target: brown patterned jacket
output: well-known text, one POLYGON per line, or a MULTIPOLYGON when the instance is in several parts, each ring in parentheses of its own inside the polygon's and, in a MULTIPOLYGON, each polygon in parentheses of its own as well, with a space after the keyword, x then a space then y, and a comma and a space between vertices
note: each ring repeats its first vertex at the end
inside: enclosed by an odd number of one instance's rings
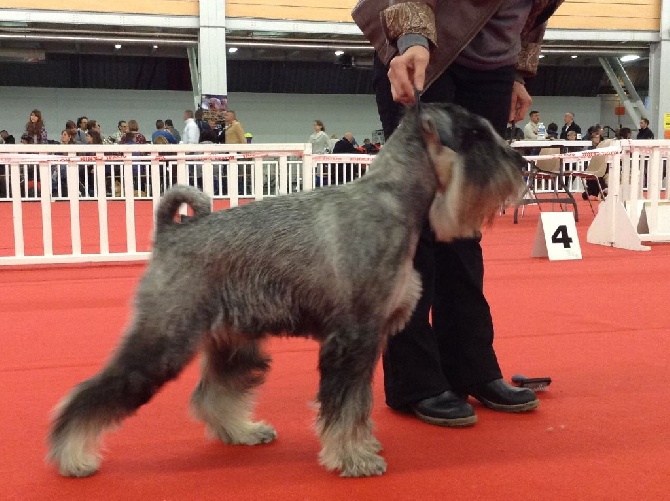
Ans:
MULTIPOLYGON (((502 4, 502 0, 360 0, 352 12, 353 19, 374 47, 383 63, 387 65, 398 52, 395 41, 404 34, 421 34, 429 40, 431 47, 431 58, 426 73, 425 89, 453 62, 460 52, 474 37, 491 18, 502 4)), ((524 77, 531 77, 536 74, 539 61, 540 46, 544 36, 547 20, 564 0, 534 0, 532 8, 521 34, 522 49, 517 62, 517 72, 524 77)))

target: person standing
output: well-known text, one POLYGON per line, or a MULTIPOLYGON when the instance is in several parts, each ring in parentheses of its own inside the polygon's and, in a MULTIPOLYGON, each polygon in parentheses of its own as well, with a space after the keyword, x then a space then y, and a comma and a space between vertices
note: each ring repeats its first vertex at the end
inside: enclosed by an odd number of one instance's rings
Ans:
POLYGON ((200 132, 199 128, 194 118, 194 112, 191 110, 186 110, 184 113, 184 120, 185 126, 182 135, 182 142, 185 144, 198 144, 199 140, 200 132))
POLYGON ((648 126, 650 121, 646 118, 642 118, 639 123, 639 130, 636 139, 647 140, 654 139, 654 134, 651 129, 650 130, 648 126))
POLYGON ((177 141, 177 143, 181 142, 181 136, 176 128, 174 127, 172 119, 166 119, 165 122, 165 128, 177 141))
POLYGON ((524 127, 524 140, 538 140, 538 130, 540 119, 540 115, 538 111, 532 110, 529 115, 529 121, 524 127))
POLYGON ((323 122, 319 120, 314 120, 314 133, 310 134, 309 141, 312 145, 312 154, 322 154, 329 153, 329 138, 325 132, 325 128, 323 122))
MULTIPOLYGON (((548 19, 562 1, 501 0, 488 2, 461 2, 446 0, 362 0, 353 11, 354 20, 376 49, 373 86, 385 137, 389 137, 398 125, 401 114, 401 105, 414 105, 416 88, 423 102, 453 102, 488 119, 500 135, 504 134, 506 123, 522 121, 532 101, 524 86, 524 78, 534 76, 539 62, 539 50, 548 19)), ((386 403, 395 410, 410 412, 427 423, 445 426, 465 426, 474 424, 478 418, 466 397, 472 396, 491 409, 507 412, 523 412, 536 408, 539 402, 531 389, 513 387, 505 382, 493 347, 493 324, 489 306, 483 292, 484 267, 480 238, 462 239, 449 243, 437 242, 427 220, 416 248, 414 264, 422 279, 422 295, 407 326, 389 339, 383 358, 386 403)))
POLYGON ((561 130, 560 139, 567 140, 569 132, 575 132, 575 138, 579 139, 581 135, 581 127, 574 122, 574 113, 570 112, 564 113, 564 125, 561 130))
POLYGON ((41 110, 35 109, 30 113, 28 124, 27 122, 25 132, 32 140, 32 144, 47 144, 48 142, 47 132, 42 117, 41 110))
POLYGON ((245 144, 247 143, 244 130, 240 122, 236 118, 236 113, 230 110, 225 113, 225 144, 245 144))

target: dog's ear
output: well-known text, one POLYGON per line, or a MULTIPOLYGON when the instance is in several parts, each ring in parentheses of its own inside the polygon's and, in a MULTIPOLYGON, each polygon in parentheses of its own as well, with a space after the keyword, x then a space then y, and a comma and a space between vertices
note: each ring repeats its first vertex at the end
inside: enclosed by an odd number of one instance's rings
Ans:
POLYGON ((421 125, 422 133, 430 159, 434 166, 438 184, 438 191, 444 193, 452 178, 453 165, 457 155, 453 150, 446 146, 444 141, 439 132, 438 127, 433 117, 427 114, 422 114, 421 119, 421 125))

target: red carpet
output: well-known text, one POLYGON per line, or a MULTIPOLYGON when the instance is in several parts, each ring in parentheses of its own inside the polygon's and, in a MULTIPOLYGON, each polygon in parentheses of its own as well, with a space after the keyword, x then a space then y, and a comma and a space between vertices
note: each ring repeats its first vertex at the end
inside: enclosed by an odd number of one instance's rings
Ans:
POLYGON ((99 474, 85 480, 64 479, 43 462, 50 409, 73 385, 96 372, 114 347, 128 317, 132 295, 143 265, 126 265, 0 269, 0 319, 3 347, 0 351, 0 389, 2 411, 0 500, 210 500, 367 500, 520 499, 667 500, 670 481, 670 403, 667 386, 670 351, 669 305, 670 245, 655 245, 645 254, 585 244, 585 232, 592 218, 587 206, 581 206, 583 219, 578 225, 584 256, 582 261, 554 262, 529 257, 538 217, 536 209, 530 207, 518 226, 512 224, 511 213, 499 217, 485 235, 486 286, 497 329, 496 348, 505 375, 550 376, 554 379, 536 412, 525 415, 508 415, 490 411, 475 403, 480 421, 470 429, 441 429, 393 412, 384 405, 380 373, 376 376, 374 419, 389 467, 385 476, 367 479, 341 479, 317 466, 318 443, 312 429, 314 411, 308 406, 317 389, 317 344, 302 340, 272 340, 273 368, 259 393, 257 415, 275 425, 280 435, 275 443, 258 447, 229 446, 205 440, 202 425, 188 416, 188 398, 197 378, 197 364, 192 364, 184 374, 107 438, 105 457, 99 474))

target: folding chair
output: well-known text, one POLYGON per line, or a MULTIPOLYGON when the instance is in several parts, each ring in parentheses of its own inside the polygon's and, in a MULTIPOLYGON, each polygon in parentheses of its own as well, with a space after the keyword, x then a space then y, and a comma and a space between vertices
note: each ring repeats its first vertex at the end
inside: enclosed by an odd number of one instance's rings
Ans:
MULTIPOLYGON (((573 214, 576 222, 578 219, 578 211, 577 204, 568 187, 564 179, 565 173, 563 167, 562 159, 558 156, 555 158, 537 160, 530 168, 527 179, 527 186, 522 197, 517 203, 515 209, 514 222, 517 223, 517 214, 520 206, 532 204, 537 204, 541 211, 541 203, 559 204, 562 211, 566 211, 564 205, 569 204, 573 205, 573 214), (551 181, 554 197, 538 197, 536 186, 536 182, 542 180, 551 181), (530 195, 530 199, 525 197, 526 193, 530 195), (559 194, 559 189, 563 192, 559 194)), ((539 156, 560 155, 562 149, 558 147, 550 147, 548 148, 542 148, 539 153, 539 156)))
MULTIPOLYGON (((607 157, 603 155, 599 156, 596 156, 590 159, 587 166, 583 172, 575 172, 572 174, 574 178, 578 178, 581 180, 583 189, 588 195, 587 181, 592 180, 597 184, 599 193, 599 198, 603 200, 605 196, 603 188, 603 184, 602 181, 607 173, 608 167, 607 157)), ((611 146, 615 142, 611 139, 601 141, 595 149, 611 146)), ((589 196, 586 197, 593 214, 596 214, 594 207, 589 196)))

